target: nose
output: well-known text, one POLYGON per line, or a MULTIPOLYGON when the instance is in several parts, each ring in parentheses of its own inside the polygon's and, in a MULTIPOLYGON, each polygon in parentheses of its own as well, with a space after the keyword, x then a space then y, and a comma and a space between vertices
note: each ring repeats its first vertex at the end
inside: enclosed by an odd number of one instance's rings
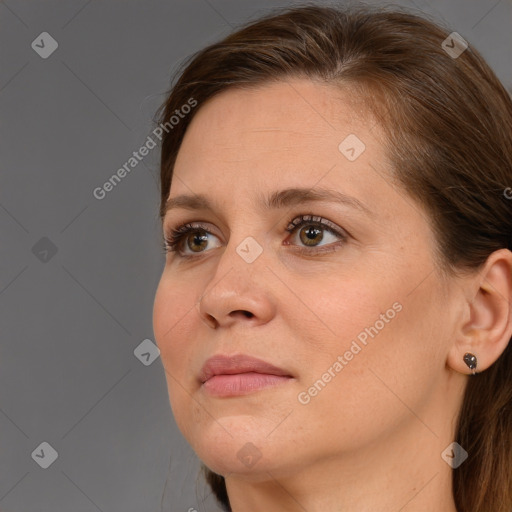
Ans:
POLYGON ((239 247, 245 248, 244 243, 231 246, 231 241, 225 248, 223 253, 218 262, 215 272, 198 301, 198 309, 201 320, 208 326, 214 329, 221 327, 228 327, 238 323, 256 325, 266 323, 271 319, 275 312, 276 301, 271 289, 269 281, 274 282, 273 274, 266 265, 268 261, 262 252, 255 260, 244 259, 244 254, 239 247))

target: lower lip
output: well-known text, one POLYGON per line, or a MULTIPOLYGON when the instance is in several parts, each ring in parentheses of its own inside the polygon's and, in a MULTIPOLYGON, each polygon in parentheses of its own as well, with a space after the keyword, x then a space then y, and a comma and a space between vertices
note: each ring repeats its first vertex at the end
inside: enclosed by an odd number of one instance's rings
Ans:
POLYGON ((246 373, 228 375, 226 374, 213 376, 208 380, 203 383, 202 387, 209 393, 214 396, 223 397, 243 395, 266 388, 276 386, 285 382, 291 379, 291 377, 251 372, 246 373))

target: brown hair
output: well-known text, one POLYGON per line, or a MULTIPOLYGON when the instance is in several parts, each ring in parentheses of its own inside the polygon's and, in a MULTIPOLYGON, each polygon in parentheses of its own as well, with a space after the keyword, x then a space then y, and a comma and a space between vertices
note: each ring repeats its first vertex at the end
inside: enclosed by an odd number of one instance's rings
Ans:
MULTIPOLYGON (((290 77, 301 77, 349 88, 364 100, 386 134, 385 144, 397 181, 409 195, 425 208, 437 240, 438 260, 445 275, 478 269, 492 252, 501 248, 512 250, 512 201, 505 196, 505 189, 512 184, 512 99, 476 49, 469 47, 458 56, 450 56, 442 44, 452 31, 421 16, 396 7, 359 5, 334 8, 308 5, 280 10, 247 25, 224 39, 196 53, 180 72, 179 77, 159 111, 159 122, 167 127, 161 146, 161 218, 170 189, 174 163, 187 126, 201 105, 218 93, 232 87, 250 87, 290 77), (200 106, 171 127, 168 123, 173 113, 192 98, 200 106)), ((501 357, 485 371, 469 378, 458 420, 455 439, 469 454, 469 458, 453 472, 453 493, 458 512, 511 512, 512 503, 512 342, 501 357)), ((202 465, 206 479, 224 509, 231 512, 224 479, 202 465)))

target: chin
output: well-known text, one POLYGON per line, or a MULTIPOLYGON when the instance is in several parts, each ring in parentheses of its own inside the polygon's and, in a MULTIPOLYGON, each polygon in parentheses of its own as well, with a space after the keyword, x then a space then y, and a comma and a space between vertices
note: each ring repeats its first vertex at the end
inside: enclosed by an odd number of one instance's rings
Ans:
MULTIPOLYGON (((276 449, 267 437, 270 430, 266 424, 258 429, 250 430, 247 426, 247 418, 241 417, 235 418, 231 417, 227 422, 225 417, 219 420, 220 424, 215 421, 207 427, 204 427, 197 431, 193 439, 188 438, 187 440, 200 460, 214 472, 224 476, 231 473, 250 475, 257 479, 256 475, 260 473, 268 478, 266 471, 272 471, 271 460, 282 460, 283 450, 279 449, 279 453, 273 453, 276 449)), ((266 479, 262 475, 260 479, 266 479)))
POLYGON ((226 458, 221 455, 217 458, 212 459, 211 453, 207 458, 207 460, 201 459, 201 460, 211 471, 228 479, 231 477, 249 482, 256 483, 267 481, 269 480, 269 473, 274 474, 276 469, 276 467, 267 460, 261 459, 257 461, 254 465, 248 465, 242 464, 238 461, 229 463, 226 458))

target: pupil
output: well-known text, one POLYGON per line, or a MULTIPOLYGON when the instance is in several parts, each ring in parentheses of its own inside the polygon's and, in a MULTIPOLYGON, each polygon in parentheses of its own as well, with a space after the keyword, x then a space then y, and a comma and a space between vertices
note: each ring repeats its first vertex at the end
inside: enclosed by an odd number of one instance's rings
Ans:
MULTIPOLYGON (((302 241, 307 245, 311 245, 313 244, 308 244, 308 242, 315 241, 315 237, 316 239, 320 233, 321 234, 322 230, 316 227, 310 227, 305 230, 306 235, 307 239, 302 241)), ((318 242, 322 240, 323 236, 319 236, 321 237, 316 241, 318 242)))
MULTIPOLYGON (((207 242, 207 237, 205 233, 201 234, 198 234, 196 232, 193 236, 193 241, 194 245, 198 240, 200 245, 201 240, 202 241, 203 241, 205 245, 207 242)), ((194 248, 189 245, 190 248, 195 252, 201 252, 199 251, 195 251, 194 248)))

